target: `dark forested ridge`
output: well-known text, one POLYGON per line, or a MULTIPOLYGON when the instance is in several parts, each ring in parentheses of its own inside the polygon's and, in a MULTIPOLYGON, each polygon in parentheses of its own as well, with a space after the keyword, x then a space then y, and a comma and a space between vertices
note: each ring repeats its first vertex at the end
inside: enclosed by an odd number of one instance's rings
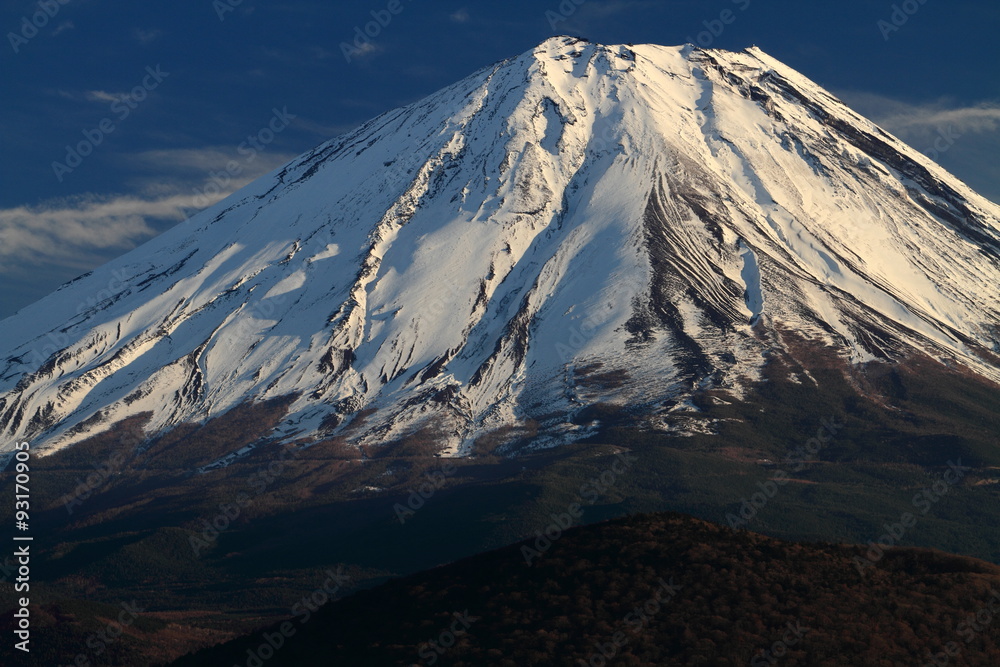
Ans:
POLYGON ((672 513, 633 516, 565 531, 546 548, 545 543, 525 542, 391 582, 331 604, 308 619, 299 618, 177 661, 172 667, 256 665, 259 658, 269 667, 319 665, 452 665, 456 666, 591 665, 864 665, 877 666, 939 664, 1000 665, 1000 622, 994 623, 994 609, 1000 609, 1000 567, 984 562, 923 549, 901 548, 889 551, 870 566, 859 567, 859 557, 870 563, 862 546, 790 543, 672 513))

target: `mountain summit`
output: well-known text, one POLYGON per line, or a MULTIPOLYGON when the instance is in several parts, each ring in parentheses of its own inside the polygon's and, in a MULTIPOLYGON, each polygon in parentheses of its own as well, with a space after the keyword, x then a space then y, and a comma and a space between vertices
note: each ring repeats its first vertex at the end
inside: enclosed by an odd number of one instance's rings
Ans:
POLYGON ((550 446, 585 436, 598 424, 579 415, 594 403, 628 404, 646 427, 670 429, 672 412, 693 389, 716 388, 739 398, 775 352, 790 352, 789 338, 837 353, 846 365, 922 355, 1000 382, 1000 209, 923 156, 857 114, 808 79, 755 48, 740 52, 648 45, 608 46, 560 36, 319 146, 126 255, 76 280, 0 324, 0 430, 4 449, 25 438, 48 452, 84 439, 131 415, 148 412, 147 433, 219 415, 239 405, 283 396, 290 407, 275 436, 289 442, 349 434, 351 442, 378 442, 432 427, 444 452, 463 455, 481 434, 535 420, 534 446, 550 446))

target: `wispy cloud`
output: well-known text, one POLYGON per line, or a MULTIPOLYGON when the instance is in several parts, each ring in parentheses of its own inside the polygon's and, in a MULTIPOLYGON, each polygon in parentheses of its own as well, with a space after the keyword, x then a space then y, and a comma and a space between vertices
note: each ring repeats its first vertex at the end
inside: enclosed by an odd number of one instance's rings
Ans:
POLYGON ((112 103, 126 96, 124 94, 117 94, 99 90, 84 91, 84 98, 86 101, 97 102, 103 102, 112 103))
POLYGON ((1000 202, 1000 165, 995 156, 1000 153, 1000 103, 993 101, 982 101, 971 104, 958 104, 947 98, 918 103, 911 103, 875 93, 852 91, 838 91, 837 95, 853 108, 918 150, 923 152, 963 180, 980 193, 996 202, 1000 202))
MULTIPOLYGON (((197 176, 199 172, 206 175, 210 171, 224 168, 227 163, 234 160, 242 160, 233 147, 225 146, 211 146, 197 149, 166 149, 145 151, 130 155, 125 158, 130 164, 143 169, 154 171, 161 176, 170 175, 176 177, 182 177, 186 180, 197 176)), ((274 166, 288 161, 295 156, 275 153, 270 155, 263 153, 255 157, 255 164, 259 160, 260 164, 247 165, 248 171, 264 173, 274 166)))
POLYGON ((358 44, 353 44, 351 54, 352 58, 355 58, 368 56, 378 52, 381 50, 374 42, 368 41, 358 44))
POLYGON ((200 149, 146 151, 126 158, 138 172, 156 173, 155 177, 137 177, 133 180, 137 193, 105 197, 90 194, 74 198, 51 200, 36 206, 20 206, 0 210, 0 274, 15 272, 25 265, 64 267, 84 271, 144 242, 204 207, 218 202, 270 170, 292 159, 294 155, 279 153, 259 153, 253 161, 237 161, 240 170, 221 183, 217 175, 238 160, 232 148, 211 147, 200 149))
POLYGON ((449 19, 453 22, 458 23, 467 23, 470 19, 470 15, 467 8, 463 7, 449 15, 449 19))
POLYGON ((332 58, 336 55, 332 52, 319 46, 311 46, 308 50, 313 57, 318 60, 327 60, 332 58))
POLYGON ((135 28, 132 32, 133 39, 141 44, 148 44, 158 39, 163 34, 162 31, 154 29, 150 30, 146 30, 139 28, 135 28))
POLYGON ((107 104, 112 103, 128 96, 128 93, 118 92, 111 92, 103 90, 87 90, 81 91, 77 90, 55 89, 47 89, 45 92, 52 95, 56 95, 62 98, 76 102, 89 102, 107 104))
POLYGON ((156 235, 155 221, 181 221, 186 217, 184 211, 193 205, 194 196, 175 195, 153 199, 130 196, 103 198, 88 196, 67 200, 57 200, 35 207, 23 206, 0 210, 0 272, 8 273, 26 264, 52 264, 84 269, 93 267, 95 257, 108 250, 127 250, 156 235))
POLYGON ((992 132, 997 130, 1000 125, 1000 105, 990 104, 983 104, 973 107, 946 109, 920 108, 914 113, 907 113, 891 116, 883 119, 883 123, 898 128, 935 128, 948 125, 953 126, 955 130, 963 134, 968 133, 992 132))
POLYGON ((332 139, 340 135, 351 131, 357 128, 362 122, 332 125, 321 123, 304 118, 300 118, 295 120, 296 126, 301 129, 312 133, 323 140, 332 139))
POLYGON ((134 173, 129 182, 132 191, 148 198, 154 195, 158 197, 176 193, 196 194, 208 190, 214 191, 220 183, 224 185, 228 194, 295 158, 298 154, 281 152, 258 152, 249 159, 244 155, 240 155, 235 147, 214 146, 196 149, 173 149, 151 150, 125 156, 120 159, 134 173))
POLYGON ((893 132, 903 134, 909 133, 932 134, 943 128, 951 127, 956 133, 963 134, 995 132, 1000 130, 1000 103, 984 101, 973 105, 958 106, 945 99, 919 104, 912 104, 874 93, 860 92, 844 92, 839 95, 855 108, 869 116, 875 122, 893 132))
POLYGON ((60 34, 63 32, 74 29, 76 27, 72 21, 64 21, 56 26, 51 33, 53 37, 60 34))

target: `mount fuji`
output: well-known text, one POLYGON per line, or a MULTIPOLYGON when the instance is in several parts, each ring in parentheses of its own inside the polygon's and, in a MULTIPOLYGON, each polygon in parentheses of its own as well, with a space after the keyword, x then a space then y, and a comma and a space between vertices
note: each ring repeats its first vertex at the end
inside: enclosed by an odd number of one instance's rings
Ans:
MULTIPOLYGON (((44 455, 80 442, 131 416, 144 415, 147 435, 222 415, 234 408, 281 397, 288 408, 270 439, 304 444, 338 436, 367 446, 432 428, 441 454, 466 456, 480 437, 536 425, 530 447, 547 448, 586 437, 601 425, 586 408, 601 404, 626 405, 642 428, 684 431, 691 392, 708 388, 739 401, 776 353, 795 355, 802 345, 834 353, 847 367, 919 357, 1000 383, 1000 210, 942 168, 856 113, 816 84, 754 47, 741 52, 647 45, 602 45, 560 36, 323 144, 120 258, 66 285, 0 323, 0 445, 9 454, 17 440, 30 440, 44 455)), ((805 362, 794 382, 814 383, 805 362)))

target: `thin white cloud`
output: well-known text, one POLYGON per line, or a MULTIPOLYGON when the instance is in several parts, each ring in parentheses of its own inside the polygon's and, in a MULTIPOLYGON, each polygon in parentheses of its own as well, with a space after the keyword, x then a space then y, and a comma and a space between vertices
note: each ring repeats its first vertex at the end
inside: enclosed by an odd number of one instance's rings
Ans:
POLYGON ((68 200, 56 200, 37 206, 22 206, 0 210, 0 273, 17 272, 19 266, 48 264, 84 269, 92 268, 95 258, 111 250, 125 251, 155 236, 164 223, 181 221, 197 210, 197 206, 215 203, 246 183, 241 181, 214 196, 190 194, 176 194, 159 197, 123 196, 108 198, 86 196, 68 200))
POLYGON ((0 274, 17 271, 19 266, 56 266, 87 270, 152 238, 169 226, 226 197, 268 172, 294 158, 294 154, 264 151, 255 153, 252 160, 238 154, 234 147, 209 147, 201 149, 181 149, 146 151, 126 158, 137 175, 132 181, 133 194, 106 197, 87 195, 75 198, 51 200, 36 206, 21 206, 0 210, 0 274))
POLYGON ((860 92, 843 92, 840 96, 853 107, 869 116, 873 121, 892 132, 904 135, 910 133, 921 134, 931 134, 947 128, 959 134, 986 133, 1000 131, 1000 103, 984 101, 973 105, 957 106, 944 99, 920 104, 912 104, 877 94, 860 92))
POLYGON ((298 154, 280 152, 256 151, 241 154, 236 146, 211 146, 197 149, 170 149, 145 151, 124 157, 130 166, 139 171, 155 174, 156 181, 169 184, 174 190, 183 191, 197 188, 212 178, 212 173, 225 172, 241 180, 254 179, 294 159, 298 154))
MULTIPOLYGON (((214 146, 196 149, 170 149, 145 151, 128 156, 128 161, 139 167, 157 171, 161 174, 165 172, 176 172, 199 171, 206 174, 210 171, 222 168, 230 161, 243 159, 238 155, 233 147, 214 146)), ((273 159, 280 159, 286 161, 284 156, 279 156, 273 159)), ((259 155, 258 159, 266 157, 266 154, 259 155)))
POLYGON ((118 163, 131 175, 122 183, 133 196, 148 200, 160 199, 179 194, 197 196, 204 192, 214 192, 220 185, 228 193, 247 184, 295 158, 297 154, 267 150, 263 151, 240 153, 238 146, 210 146, 197 149, 177 149, 153 150, 118 156, 118 163))
POLYGON ((102 102, 111 103, 117 101, 126 95, 121 94, 107 93, 109 92, 98 90, 84 91, 84 99, 93 102, 102 102))
POLYGON ((56 26, 52 31, 51 34, 53 36, 59 35, 63 32, 74 29, 76 27, 72 21, 64 21, 56 26))
POLYGON ((361 125, 361 122, 355 123, 329 125, 306 119, 297 119, 296 123, 299 128, 312 133, 324 140, 328 140, 352 131, 361 125))
POLYGON ((309 51, 314 58, 318 60, 327 60, 334 57, 336 55, 334 53, 328 50, 318 46, 309 46, 309 51))
POLYGON ((470 15, 467 8, 463 7, 449 15, 449 19, 453 22, 458 23, 467 23, 470 19, 470 15))
POLYGON ((948 98, 919 103, 909 103, 879 94, 855 91, 839 91, 838 96, 854 109, 943 166, 980 193, 995 202, 1000 202, 1000 165, 995 156, 1000 153, 1000 103, 990 101, 961 105, 948 98))
POLYGON ((146 30, 139 28, 135 28, 132 33, 132 37, 141 44, 148 44, 158 39, 163 34, 162 31, 154 29, 152 30, 146 30))
POLYGON ((62 89, 49 89, 44 92, 51 95, 56 95, 62 98, 77 102, 98 102, 104 104, 115 102, 128 94, 123 93, 114 93, 102 90, 96 90, 74 91, 62 89))
POLYGON ((976 133, 996 131, 1000 125, 1000 105, 982 104, 974 107, 947 109, 920 109, 915 113, 892 116, 882 120, 885 124, 899 128, 915 128, 926 127, 935 128, 951 126, 959 133, 976 133))
POLYGON ((351 44, 351 57, 353 58, 366 56, 380 51, 381 49, 373 42, 367 41, 360 44, 351 44))

